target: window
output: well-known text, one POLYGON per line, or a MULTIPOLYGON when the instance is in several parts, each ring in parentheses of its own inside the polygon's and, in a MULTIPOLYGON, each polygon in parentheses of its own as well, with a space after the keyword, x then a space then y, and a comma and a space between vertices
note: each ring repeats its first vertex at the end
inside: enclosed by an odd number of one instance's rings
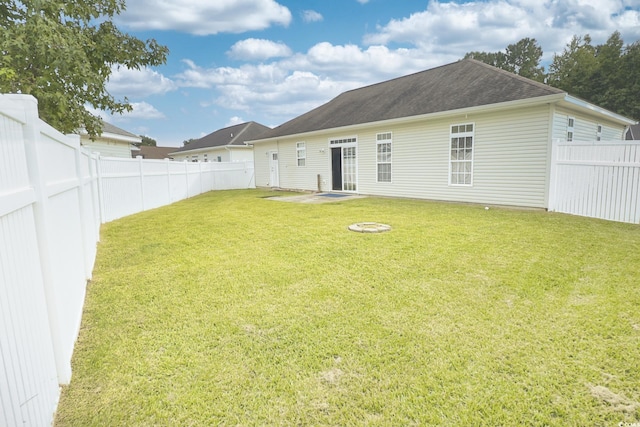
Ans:
POLYGON ((305 142, 297 142, 296 144, 297 166, 301 167, 306 165, 306 146, 305 142))
POLYGON ((221 156, 217 156, 217 162, 221 162, 222 161, 221 156))
POLYGON ((473 154, 474 134, 474 124, 460 124, 451 126, 450 139, 450 185, 472 185, 473 154))
POLYGON ((575 118, 571 117, 568 117, 567 126, 567 140, 568 142, 573 141, 574 133, 574 128, 575 118))
POLYGON ((601 141, 602 135, 602 125, 598 124, 596 128, 596 141, 601 141))
POLYGON ((190 161, 194 162, 198 162, 198 155, 193 155, 192 158, 192 160, 190 161))
POLYGON ((377 182, 391 182, 391 171, 392 149, 392 135, 390 131, 389 133, 376 134, 377 146, 377 182))
POLYGON ((204 162, 208 162, 208 155, 206 154, 203 155, 204 159, 203 158, 204 162))

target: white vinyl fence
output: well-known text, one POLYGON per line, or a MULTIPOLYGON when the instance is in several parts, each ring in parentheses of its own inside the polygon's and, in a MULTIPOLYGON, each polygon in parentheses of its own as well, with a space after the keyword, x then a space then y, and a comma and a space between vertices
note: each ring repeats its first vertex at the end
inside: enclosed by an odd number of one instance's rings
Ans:
POLYGON ((71 357, 80 326, 86 286, 94 265, 100 224, 128 215, 168 204, 211 190, 255 187, 252 163, 181 163, 152 160, 101 158, 82 149, 78 136, 63 135, 39 119, 36 99, 26 95, 0 95, 0 426, 50 426, 59 397, 59 384, 68 384, 71 378, 71 357))
POLYGON ((640 223, 640 141, 594 141, 590 142, 554 142, 552 158, 549 210, 554 211, 621 222, 640 223))

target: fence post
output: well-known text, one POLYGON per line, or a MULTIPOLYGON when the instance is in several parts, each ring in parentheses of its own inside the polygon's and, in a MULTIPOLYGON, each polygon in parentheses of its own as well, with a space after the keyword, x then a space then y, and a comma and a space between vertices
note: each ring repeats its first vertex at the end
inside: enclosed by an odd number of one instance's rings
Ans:
POLYGON ((71 376, 71 367, 70 360, 65 360, 62 335, 54 286, 52 263, 50 255, 49 232, 47 225, 48 197, 45 179, 40 173, 39 162, 38 142, 40 138, 40 119, 38 113, 37 100, 32 97, 19 99, 25 110, 26 123, 23 128, 26 158, 29 178, 35 192, 35 201, 33 205, 35 228, 37 236, 39 256, 52 344, 59 384, 69 384, 71 376))
POLYGON ((170 160, 166 158, 164 160, 166 164, 167 181, 168 185, 168 204, 172 204, 171 185, 171 175, 170 160))
POLYGON ((551 160, 550 165, 549 186, 549 190, 547 208, 548 211, 555 211, 557 208, 557 199, 558 161, 559 149, 558 145, 559 141, 557 140, 552 140, 551 145, 551 160))
POLYGON ((94 228, 92 231, 95 236, 95 241, 98 242, 100 235, 101 214, 100 207, 100 189, 98 181, 98 173, 97 169, 98 161, 98 156, 91 152, 88 152, 90 169, 91 183, 91 198, 93 218, 95 222, 93 224, 94 228), (97 211, 95 210, 97 205, 97 211))
POLYGON ((84 257, 85 278, 90 279, 92 275, 92 251, 89 250, 87 243, 88 229, 86 217, 87 213, 85 208, 88 198, 86 195, 85 180, 82 166, 80 136, 78 135, 67 135, 68 138, 74 140, 75 144, 74 151, 74 155, 76 171, 76 175, 78 180, 78 190, 79 214, 81 222, 80 227, 83 248, 82 249, 84 257))
POLYGON ((96 153, 97 178, 98 182, 98 195, 100 223, 103 224, 107 222, 106 217, 104 197, 104 186, 102 170, 102 160, 101 156, 99 152, 96 153))
POLYGON ((139 182, 140 182, 141 200, 141 211, 146 211, 145 200, 144 178, 144 176, 143 157, 139 155, 135 157, 138 161, 138 167, 140 179, 139 182))
POLYGON ((185 163, 185 171, 186 189, 186 198, 188 198, 190 197, 189 190, 189 169, 188 171, 189 161, 188 163, 185 159, 184 165, 185 163))
POLYGON ((203 162, 198 162, 199 168, 199 176, 200 186, 200 190, 199 194, 203 194, 204 192, 204 187, 203 183, 204 179, 203 174, 203 162))

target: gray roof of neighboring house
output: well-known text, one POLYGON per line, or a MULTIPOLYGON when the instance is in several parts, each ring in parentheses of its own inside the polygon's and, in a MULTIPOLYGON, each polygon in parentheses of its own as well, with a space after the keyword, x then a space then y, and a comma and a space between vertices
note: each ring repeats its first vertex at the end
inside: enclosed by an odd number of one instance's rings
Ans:
POLYGON ((139 146, 137 150, 132 150, 132 157, 141 156, 146 159, 161 159, 170 158, 169 154, 175 151, 177 147, 170 147, 148 146, 139 146))
POLYGON ((626 140, 640 140, 640 124, 635 124, 637 125, 631 125, 628 130, 626 134, 626 140))
POLYGON ((562 90, 519 76, 472 59, 465 59, 457 62, 376 84, 345 92, 323 105, 283 124, 266 133, 262 138, 264 139, 353 125, 454 110, 466 108, 564 93, 562 90))
POLYGON ((119 135, 140 139, 140 136, 136 135, 132 133, 117 127, 111 124, 104 121, 102 123, 102 133, 106 133, 106 132, 119 135))
POLYGON ((262 137, 267 132, 272 129, 256 122, 252 121, 224 128, 216 131, 192 142, 188 145, 175 150, 172 152, 180 152, 213 147, 230 146, 244 146, 246 141, 258 139, 262 137))

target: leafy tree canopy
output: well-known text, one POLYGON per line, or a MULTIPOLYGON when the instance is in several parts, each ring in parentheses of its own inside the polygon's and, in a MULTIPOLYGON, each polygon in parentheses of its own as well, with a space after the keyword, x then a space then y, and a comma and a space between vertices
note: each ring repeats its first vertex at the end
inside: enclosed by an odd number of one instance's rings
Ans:
POLYGON ((191 143, 197 140, 197 138, 191 138, 187 140, 184 140, 183 142, 183 146, 187 146, 191 143))
POLYGON ((157 141, 154 139, 148 136, 144 135, 140 135, 141 139, 142 139, 141 146, 157 146, 157 141))
POLYGON ((542 82, 545 79, 544 68, 539 65, 543 54, 542 48, 538 44, 535 38, 523 38, 515 44, 509 44, 504 52, 470 52, 465 55, 464 59, 475 59, 480 61, 519 75, 528 78, 542 82))
POLYGON ((169 50, 152 39, 143 41, 122 32, 115 25, 111 19, 125 9, 125 0, 3 0, 0 4, 0 52, 0 92, 30 94, 38 99, 40 117, 64 133, 70 133, 84 127, 91 136, 97 136, 101 130, 101 120, 85 110, 85 104, 97 109, 118 113, 132 110, 127 98, 116 100, 105 88, 114 67, 126 67, 132 69, 163 64, 169 50))
POLYGON ((640 93, 640 40, 625 46, 620 34, 616 30, 604 44, 593 46, 591 38, 587 34, 583 37, 574 36, 560 55, 554 55, 547 79, 549 84, 564 90, 571 94, 586 100, 607 109, 632 118, 640 119, 640 103, 637 98, 640 93))
POLYGON ((555 54, 547 74, 539 64, 543 53, 535 39, 526 38, 506 48, 505 52, 468 52, 464 58, 473 58, 505 70, 551 85, 594 104, 631 118, 640 119, 640 103, 637 98, 640 93, 640 40, 625 46, 619 32, 615 31, 604 44, 594 46, 589 35, 573 37, 561 54, 555 54))

